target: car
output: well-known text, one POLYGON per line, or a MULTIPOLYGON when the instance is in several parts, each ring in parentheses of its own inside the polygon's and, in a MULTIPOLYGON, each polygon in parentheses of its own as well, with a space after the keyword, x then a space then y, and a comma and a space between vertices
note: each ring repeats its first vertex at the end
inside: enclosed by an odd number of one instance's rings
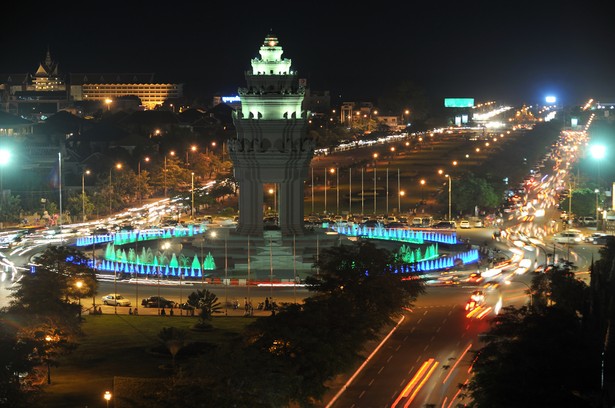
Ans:
POLYGON ((611 235, 605 235, 607 234, 600 236, 593 239, 592 243, 596 245, 607 245, 609 241, 611 241, 615 239, 615 236, 611 235))
POLYGON ((127 307, 131 305, 131 301, 124 297, 120 294, 108 294, 104 296, 103 296, 101 300, 104 305, 119 306, 123 306, 127 307))
POLYGON ((456 222, 454 221, 440 221, 430 226, 432 227, 429 228, 440 229, 456 229, 456 222))
POLYGON ((459 227, 463 229, 467 229, 471 228, 470 222, 467 220, 464 220, 460 221, 459 227))
POLYGON ((481 282, 483 279, 482 275, 479 273, 471 273, 468 278, 467 281, 469 283, 473 283, 477 284, 481 282))
POLYGON ((179 309, 191 311, 196 309, 196 307, 186 302, 182 303, 177 305, 179 309))
POLYGON ((584 241, 590 243, 594 243, 594 240, 601 237, 608 235, 609 234, 597 232, 595 233, 593 233, 584 237, 584 241))
POLYGON ((161 307, 171 308, 175 307, 176 303, 174 301, 167 299, 163 297, 155 296, 151 296, 146 298, 142 299, 141 306, 148 308, 163 308, 161 307))
POLYGON ((569 229, 553 235, 553 241, 557 243, 568 244, 577 244, 582 242, 584 238, 582 233, 578 230, 569 229))
POLYGON ((474 221, 473 226, 475 228, 483 228, 484 226, 484 224, 482 220, 478 219, 474 221))
POLYGON ((386 228, 391 229, 402 229, 407 228, 407 225, 400 222, 391 222, 387 224, 386 223, 386 228))

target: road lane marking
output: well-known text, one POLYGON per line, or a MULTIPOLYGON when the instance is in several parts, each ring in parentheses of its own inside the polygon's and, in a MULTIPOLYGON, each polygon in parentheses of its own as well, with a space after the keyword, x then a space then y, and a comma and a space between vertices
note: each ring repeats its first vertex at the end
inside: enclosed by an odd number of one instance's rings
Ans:
POLYGON ((458 357, 454 365, 450 368, 448 373, 444 380, 443 379, 443 384, 446 383, 446 382, 452 373, 459 363, 464 357, 468 351, 469 351, 472 346, 472 344, 470 343, 463 352, 459 358, 458 357))

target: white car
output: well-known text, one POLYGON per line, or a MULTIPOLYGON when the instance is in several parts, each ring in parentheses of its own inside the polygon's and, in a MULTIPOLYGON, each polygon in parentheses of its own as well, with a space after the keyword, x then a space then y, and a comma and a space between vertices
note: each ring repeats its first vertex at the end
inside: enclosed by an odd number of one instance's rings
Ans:
POLYGON ((466 220, 461 220, 459 226, 463 229, 467 229, 471 228, 470 222, 466 220))
POLYGON ((578 230, 568 229, 570 230, 563 231, 559 233, 554 234, 553 237, 554 242, 558 243, 567 244, 577 244, 583 242, 584 238, 583 234, 578 230))
POLYGON ((102 297, 102 302, 104 305, 119 306, 130 306, 131 304, 130 300, 124 297, 120 294, 108 294, 102 297))

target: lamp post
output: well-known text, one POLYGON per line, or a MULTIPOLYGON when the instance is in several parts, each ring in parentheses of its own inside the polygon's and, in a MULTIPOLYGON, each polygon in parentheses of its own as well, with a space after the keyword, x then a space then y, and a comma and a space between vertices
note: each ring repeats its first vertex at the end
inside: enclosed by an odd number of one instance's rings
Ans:
MULTIPOLYGON (((112 177, 112 173, 113 167, 111 167, 109 173, 109 215, 113 214, 112 213, 112 200, 113 192, 112 177)), ((118 163, 114 166, 117 170, 121 170, 122 168, 122 163, 118 163)))
POLYGON ((596 199, 595 207, 596 218, 595 216, 596 225, 596 229, 597 231, 600 230, 599 225, 598 218, 599 220, 599 195, 600 191, 599 189, 595 189, 596 199))
POLYGON ((4 202, 3 178, 3 169, 4 167, 10 160, 11 155, 9 151, 5 149, 0 149, 0 218, 2 215, 2 210, 4 202))
POLYGON ((81 300, 81 290, 83 286, 83 281, 80 280, 76 282, 75 285, 78 291, 78 296, 79 314, 79 315, 80 320, 82 315, 81 300))
POLYGON ((111 110, 110 109, 110 106, 113 101, 112 99, 108 98, 106 98, 105 101, 105 103, 107 107, 107 111, 111 110))
POLYGON ((85 187, 84 189, 85 183, 85 175, 89 175, 91 173, 90 170, 86 170, 86 171, 82 173, 82 218, 84 223, 86 222, 85 203, 85 187))
MULTIPOLYGON (((166 199, 167 195, 167 155, 165 155, 164 158, 164 196, 166 199)), ((175 151, 171 151, 170 150, 169 155, 173 156, 175 155, 175 151)))
POLYGON ((194 172, 191 172, 191 217, 194 221, 194 172))
MULTIPOLYGON (((138 180, 139 196, 139 200, 142 205, 143 191, 142 193, 143 184, 141 178, 141 160, 139 160, 138 163, 138 180)), ((147 155, 146 157, 142 158, 144 162, 149 163, 150 159, 147 155)))
MULTIPOLYGON (((452 205, 451 201, 452 197, 452 185, 451 178, 449 174, 444 174, 444 176, 448 178, 448 221, 452 220, 451 219, 451 211, 452 205)), ((438 172, 441 175, 443 175, 444 171, 440 169, 438 172)))
POLYGON ((189 165, 189 153, 192 152, 194 152, 193 153, 197 151, 197 146, 195 145, 191 145, 189 149, 186 150, 186 165, 189 165))
MULTIPOLYGON (((49 353, 50 352, 46 351, 47 373, 47 384, 51 384, 51 377, 50 364, 49 353)), ((45 338, 46 343, 47 341, 47 347, 48 349, 49 345, 53 339, 50 335, 46 335, 45 338)))
POLYGON ((424 196, 423 189, 426 182, 426 180, 425 179, 421 179, 420 182, 421 201, 421 205, 422 205, 424 200, 424 196))
POLYGON ((109 403, 112 398, 112 395, 110 391, 105 391, 103 397, 106 402, 106 404, 107 408, 109 408, 109 403))

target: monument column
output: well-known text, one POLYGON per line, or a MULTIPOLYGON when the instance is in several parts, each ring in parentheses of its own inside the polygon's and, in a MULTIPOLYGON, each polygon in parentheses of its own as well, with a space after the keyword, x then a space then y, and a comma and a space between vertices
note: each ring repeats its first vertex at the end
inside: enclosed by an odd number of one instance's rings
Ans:
POLYGON ((279 217, 282 234, 286 236, 299 235, 303 233, 304 208, 304 183, 302 179, 294 179, 280 183, 280 202, 285 205, 280 205, 280 212, 279 217))
POLYGON ((237 232, 243 235, 261 236, 263 232, 263 193, 262 184, 258 181, 247 179, 242 179, 239 184, 241 194, 239 196, 239 212, 241 221, 238 225, 237 232))
POLYGON ((314 151, 314 141, 307 136, 309 112, 303 110, 303 101, 305 94, 305 88, 299 84, 296 71, 291 70, 291 60, 282 57, 283 51, 276 36, 269 34, 260 48, 260 57, 251 60, 252 70, 245 73, 247 87, 238 89, 242 107, 234 113, 233 120, 238 135, 228 142, 229 153, 235 169, 235 177, 239 186, 239 219, 237 231, 241 235, 263 236, 263 206, 264 184, 278 183, 280 187, 279 212, 278 216, 281 233, 286 236, 299 235, 304 233, 303 224, 304 208, 303 185, 314 151))

